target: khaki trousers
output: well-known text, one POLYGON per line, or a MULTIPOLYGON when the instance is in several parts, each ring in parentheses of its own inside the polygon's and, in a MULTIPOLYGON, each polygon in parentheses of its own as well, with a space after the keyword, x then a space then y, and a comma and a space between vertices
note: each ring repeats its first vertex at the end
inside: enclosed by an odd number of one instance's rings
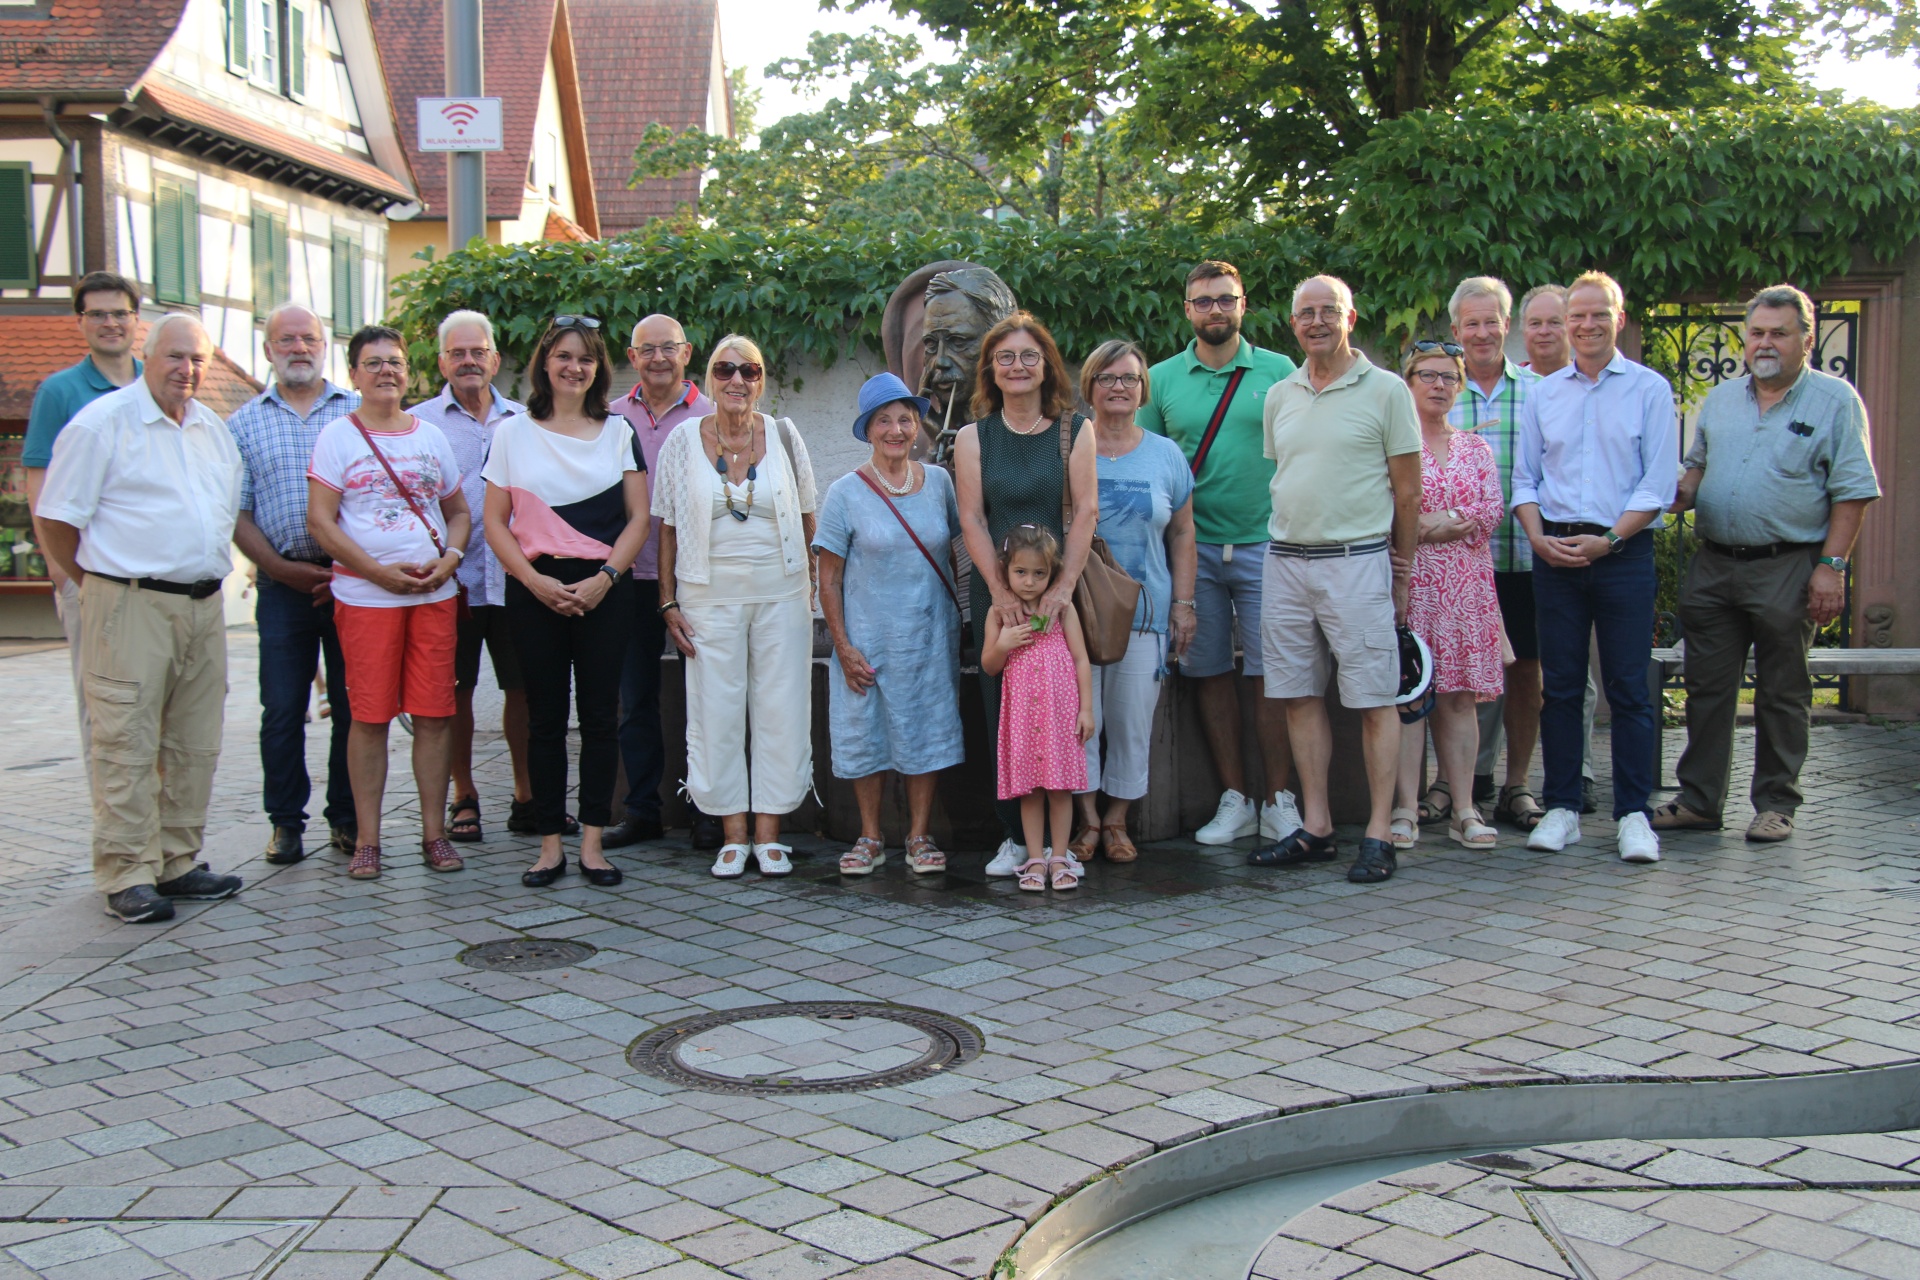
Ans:
POLYGON ((57 589, 53 597, 57 616, 60 620, 69 650, 80 740, 80 757, 91 781, 91 733, 83 680, 81 632, 81 610, 77 586, 70 579, 57 589))
POLYGON ((1721 819, 1729 788, 1733 741, 1740 686, 1750 645, 1755 660, 1755 753, 1750 792, 1753 809, 1794 815, 1803 798, 1797 779, 1807 754, 1812 688, 1806 660, 1815 629, 1807 612, 1807 586, 1820 549, 1814 546, 1766 559, 1741 562, 1703 548, 1694 555, 1683 586, 1679 614, 1685 631, 1684 680, 1687 693, 1688 744, 1677 766, 1681 805, 1704 816, 1721 819))
POLYGON ((208 804, 221 741, 228 674, 221 594, 202 599, 140 589, 88 575, 81 589, 83 679, 91 728, 94 833, 92 854, 96 888, 109 895, 133 886, 171 880, 192 869, 201 850, 208 804))

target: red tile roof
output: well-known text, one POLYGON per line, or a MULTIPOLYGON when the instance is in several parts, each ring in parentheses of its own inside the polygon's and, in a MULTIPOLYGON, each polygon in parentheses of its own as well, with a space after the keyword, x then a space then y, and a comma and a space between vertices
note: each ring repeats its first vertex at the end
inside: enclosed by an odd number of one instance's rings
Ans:
MULTIPOLYGON (((594 168, 602 236, 614 236, 697 201, 700 179, 694 174, 650 181, 630 190, 634 151, 648 124, 656 121, 677 130, 707 127, 718 19, 718 0, 570 0, 575 30, 583 34, 576 53, 594 168)), ((730 131, 730 112, 720 103, 719 118, 730 131)))
MULTIPOLYGON (((67 315, 0 315, 0 421, 24 422, 29 415, 32 399, 41 382, 50 374, 75 364, 88 351, 73 318, 67 315)), ((217 347, 197 398, 224 418, 259 393, 263 388, 217 347)))
MULTIPOLYGON (((519 219, 548 54, 553 47, 558 0, 487 0, 484 6, 484 87, 487 95, 502 98, 506 145, 502 151, 486 153, 487 216, 490 220, 519 219)), ((388 78, 401 140, 407 149, 428 217, 446 217, 446 155, 418 151, 417 98, 445 95, 443 0, 370 0, 370 9, 388 78)))
POLYGON ((576 242, 591 242, 594 238, 576 223, 555 211, 549 210, 544 228, 543 239, 547 241, 576 242))
POLYGON ((52 0, 45 18, 32 10, 0 21, 0 93, 57 92, 66 97, 119 97, 141 79, 179 23, 185 0, 52 0))

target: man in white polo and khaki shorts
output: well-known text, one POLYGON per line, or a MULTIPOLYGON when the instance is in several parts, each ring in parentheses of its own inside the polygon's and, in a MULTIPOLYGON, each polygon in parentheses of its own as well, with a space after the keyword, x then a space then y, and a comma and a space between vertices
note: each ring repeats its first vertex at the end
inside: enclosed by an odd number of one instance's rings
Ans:
POLYGON ((1421 505, 1420 430, 1405 380, 1351 348, 1349 339, 1357 317, 1350 289, 1335 277, 1320 275, 1302 282, 1294 292, 1291 322, 1307 363, 1270 389, 1264 407, 1265 448, 1276 464, 1262 594, 1262 644, 1266 697, 1285 700, 1301 802, 1302 828, 1252 852, 1249 864, 1275 868, 1336 859, 1328 794, 1332 733, 1324 702, 1330 659, 1338 663, 1341 702, 1360 712, 1371 805, 1368 827, 1347 879, 1358 884, 1386 881, 1396 870, 1389 825, 1401 725, 1395 704, 1401 678, 1397 625, 1406 619, 1408 581, 1393 563, 1413 564, 1421 505))

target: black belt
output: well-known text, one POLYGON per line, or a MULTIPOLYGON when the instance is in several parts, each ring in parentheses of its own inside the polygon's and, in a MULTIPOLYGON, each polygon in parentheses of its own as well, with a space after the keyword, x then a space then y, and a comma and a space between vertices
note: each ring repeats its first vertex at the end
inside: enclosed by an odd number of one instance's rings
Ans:
POLYGON ((120 584, 169 594, 184 595, 196 600, 204 599, 216 594, 221 590, 222 580, 215 578, 203 579, 190 584, 148 577, 130 578, 90 571, 88 575, 120 584))
POLYGON ((1721 556, 1740 561, 1752 561, 1777 557, 1784 554, 1803 553, 1820 544, 1810 544, 1783 542, 1759 545, 1732 545, 1719 543, 1702 537, 1699 541, 1703 547, 1721 556))
POLYGON ((1587 536, 1604 537, 1610 531, 1608 526, 1593 523, 1563 522, 1542 520, 1542 530, 1547 536, 1558 537, 1587 536))
POLYGON ((1275 541, 1269 542, 1269 554, 1302 558, 1337 558, 1376 553, 1387 550, 1389 542, 1385 536, 1376 539, 1344 544, 1297 544, 1275 541))

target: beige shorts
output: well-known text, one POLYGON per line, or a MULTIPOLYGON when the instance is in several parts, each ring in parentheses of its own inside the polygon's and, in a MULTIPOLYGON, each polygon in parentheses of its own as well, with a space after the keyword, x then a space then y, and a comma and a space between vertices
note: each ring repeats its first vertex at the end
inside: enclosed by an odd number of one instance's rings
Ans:
POLYGON ((1338 664, 1340 703, 1353 709, 1392 706, 1399 690, 1400 666, 1393 608, 1391 560, 1386 549, 1350 556, 1306 557, 1276 554, 1269 548, 1264 557, 1261 632, 1266 697, 1273 698, 1318 697, 1326 692, 1330 658, 1338 664))

